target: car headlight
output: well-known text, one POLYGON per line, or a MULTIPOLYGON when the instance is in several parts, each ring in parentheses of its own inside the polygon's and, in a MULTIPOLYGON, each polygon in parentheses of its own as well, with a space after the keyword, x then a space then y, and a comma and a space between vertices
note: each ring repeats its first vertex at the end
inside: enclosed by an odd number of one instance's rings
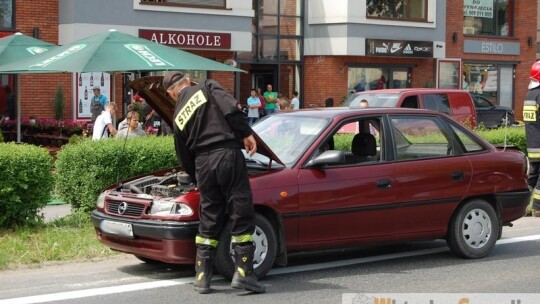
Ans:
POLYGON ((105 201, 105 197, 107 193, 106 192, 102 192, 98 197, 96 202, 97 208, 101 208, 100 209, 104 208, 105 201))
POLYGON ((150 210, 149 214, 153 215, 162 216, 178 215, 181 216, 189 216, 193 214, 193 209, 188 205, 183 203, 179 203, 172 200, 158 200, 154 201, 150 210))

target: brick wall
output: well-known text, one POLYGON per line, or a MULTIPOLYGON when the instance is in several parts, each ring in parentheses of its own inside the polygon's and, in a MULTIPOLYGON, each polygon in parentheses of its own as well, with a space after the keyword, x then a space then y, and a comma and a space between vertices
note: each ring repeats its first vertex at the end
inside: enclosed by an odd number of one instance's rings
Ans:
MULTIPOLYGON (((53 100, 57 90, 58 86, 61 86, 65 97, 66 105, 64 112, 64 118, 72 118, 71 89, 71 74, 26 74, 19 76, 19 87, 21 106, 21 118, 27 118, 31 116, 38 118, 54 118, 54 111, 53 100)), ((38 1, 24 0, 17 0, 15 9, 16 15, 15 25, 17 30, 28 36, 32 36, 34 27, 38 27, 40 32, 40 39, 54 44, 58 43, 58 0, 42 0, 38 1)))
POLYGON ((537 14, 538 16, 536 1, 521 1, 513 0, 515 12, 511 15, 516 18, 513 23, 513 35, 507 38, 501 37, 496 37, 464 36, 463 31, 464 22, 463 19, 463 1, 447 1, 447 19, 446 46, 448 58, 460 58, 463 60, 472 60, 489 63, 506 62, 513 62, 517 63, 515 70, 514 97, 513 103, 516 115, 516 119, 522 120, 522 110, 524 98, 527 92, 527 86, 529 82, 530 68, 536 59, 536 32, 537 14), (503 55, 477 54, 463 53, 463 45, 464 39, 471 39, 483 41, 498 42, 510 42, 514 43, 519 42, 521 46, 520 51, 520 55, 515 56, 503 55), (457 35, 457 43, 453 42, 452 37, 455 32, 457 35), (532 37, 533 41, 530 47, 527 42, 528 37, 532 37))
POLYGON ((339 106, 348 94, 348 66, 363 64, 381 64, 381 66, 385 66, 393 64, 402 64, 406 63, 413 66, 411 87, 425 87, 434 82, 434 65, 432 59, 404 59, 376 57, 331 56, 305 56, 304 99, 304 107, 324 107, 324 101, 328 98, 334 98, 334 106, 339 106))

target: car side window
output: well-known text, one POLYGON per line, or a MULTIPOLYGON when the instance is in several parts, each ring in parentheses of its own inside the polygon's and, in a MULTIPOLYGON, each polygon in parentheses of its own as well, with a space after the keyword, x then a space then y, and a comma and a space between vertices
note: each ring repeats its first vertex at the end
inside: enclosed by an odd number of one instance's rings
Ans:
POLYGON ((423 96, 424 108, 437 111, 451 115, 451 113, 448 95, 446 94, 424 94, 423 96))
POLYGON ((444 157, 454 154, 454 150, 450 135, 446 131, 441 125, 436 117, 410 116, 391 116, 391 123, 392 125, 396 159, 400 160, 421 159, 425 158, 444 157))
POLYGON ((314 156, 316 157, 325 151, 330 150, 336 150, 342 152, 344 156, 344 161, 341 165, 357 165, 381 161, 381 120, 378 116, 349 122, 339 127, 337 131, 325 141, 314 156))
POLYGON ((401 107, 406 108, 419 108, 418 101, 418 96, 414 95, 416 96, 409 96, 404 99, 401 105, 401 107))
POLYGON ((452 124, 452 128, 461 144, 465 152, 474 152, 481 151, 485 150, 485 148, 469 135, 456 126, 452 124))
POLYGON ((483 97, 478 96, 477 98, 476 96, 476 105, 477 107, 488 108, 492 106, 492 105, 488 100, 483 98, 483 97))

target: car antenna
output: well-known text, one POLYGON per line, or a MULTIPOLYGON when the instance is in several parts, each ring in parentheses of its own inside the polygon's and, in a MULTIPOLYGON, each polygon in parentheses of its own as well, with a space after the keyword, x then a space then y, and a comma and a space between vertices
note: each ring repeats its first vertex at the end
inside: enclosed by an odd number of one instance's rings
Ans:
MULTIPOLYGON (((130 120, 131 119, 127 120, 127 124, 126 128, 128 128, 127 133, 124 139, 124 142, 120 151, 120 154, 117 159, 116 168, 117 172, 116 181, 115 185, 120 186, 119 182, 120 170, 119 168, 121 159, 123 157, 125 150, 129 133, 129 124, 130 120)), ((131 117, 133 117, 133 112, 134 114, 135 110, 132 110, 131 113, 131 117)), ((127 118, 127 113, 126 116, 127 118)))
POLYGON ((504 129, 504 136, 503 153, 506 150, 507 146, 507 141, 508 125, 508 113, 509 112, 505 111, 504 129))

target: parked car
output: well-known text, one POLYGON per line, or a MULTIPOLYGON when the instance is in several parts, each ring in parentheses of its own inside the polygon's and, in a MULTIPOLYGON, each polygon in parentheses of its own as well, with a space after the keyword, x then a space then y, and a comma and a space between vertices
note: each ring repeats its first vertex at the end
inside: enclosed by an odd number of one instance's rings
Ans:
POLYGON ((468 91, 451 89, 404 88, 406 89, 393 89, 373 90, 355 93, 351 94, 343 104, 346 107, 357 107, 363 99, 367 100, 370 107, 395 107, 414 108, 429 109, 445 113, 449 115, 457 121, 462 123, 472 129, 476 128, 477 122, 477 116, 473 101, 468 91))
POLYGON ((472 98, 475 106, 477 115, 478 125, 483 125, 488 128, 497 128, 501 126, 509 126, 516 123, 514 116, 514 109, 507 107, 498 105, 494 105, 491 101, 483 96, 471 93, 472 98))
MULTIPOLYGON (((340 107, 282 112, 265 117, 252 126, 258 145, 257 153, 251 157, 246 157, 256 214, 254 240, 257 246, 254 260, 256 274, 261 278, 275 265, 287 265, 287 255, 293 252, 423 239, 445 239, 452 252, 466 258, 482 258, 491 252, 502 232, 502 227, 525 215, 530 196, 526 181, 528 164, 526 156, 517 149, 495 147, 446 115, 438 112, 418 109, 390 108, 351 109, 340 107), (351 133, 341 133, 342 129, 355 130, 351 133)), ((180 167, 136 177, 108 187, 100 195, 91 217, 99 241, 112 249, 132 254, 144 261, 186 264, 194 263, 196 249, 194 240, 199 222, 198 214, 199 192, 180 167)), ((153 76, 138 80, 131 84, 168 123, 172 124, 174 101, 166 96, 161 85, 161 77, 153 76)), ((230 235, 226 229, 220 237, 214 267, 225 276, 231 277, 235 268, 230 255, 230 235)))

